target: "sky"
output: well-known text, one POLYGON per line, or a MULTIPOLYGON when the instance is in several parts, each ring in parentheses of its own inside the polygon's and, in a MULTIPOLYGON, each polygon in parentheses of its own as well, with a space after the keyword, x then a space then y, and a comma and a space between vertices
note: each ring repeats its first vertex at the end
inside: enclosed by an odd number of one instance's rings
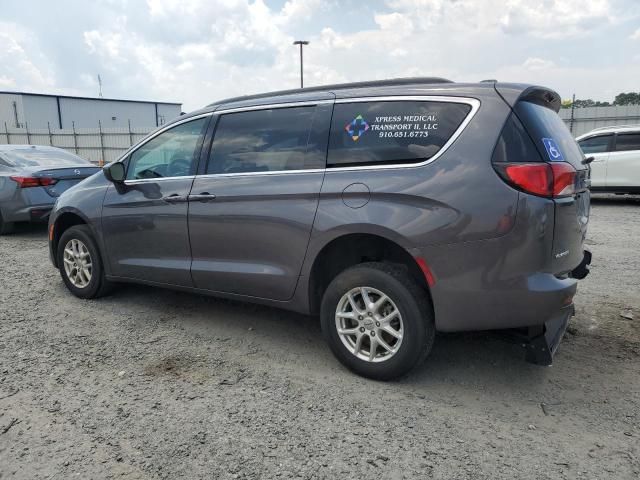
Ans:
POLYGON ((98 96, 98 74, 102 77, 104 98, 182 102, 186 112, 227 97, 299 87, 299 52, 292 42, 298 39, 311 41, 305 49, 305 86, 334 83, 415 76, 440 76, 456 81, 477 81, 488 79, 540 84, 556 89, 565 100, 575 93, 578 98, 612 101, 616 94, 625 91, 640 91, 640 0, 90 0, 68 0, 26 1, 0 0, 0 90, 91 96, 98 96))

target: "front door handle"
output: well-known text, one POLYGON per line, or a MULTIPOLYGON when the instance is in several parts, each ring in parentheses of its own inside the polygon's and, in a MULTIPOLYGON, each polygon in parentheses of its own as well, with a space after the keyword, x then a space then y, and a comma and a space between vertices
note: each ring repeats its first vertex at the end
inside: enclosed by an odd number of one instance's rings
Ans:
POLYGON ((188 201, 188 197, 183 195, 173 194, 162 198, 162 200, 168 203, 184 203, 188 201))
POLYGON ((216 199, 216 195, 214 194, 210 194, 207 192, 202 192, 204 193, 189 195, 189 198, 188 196, 189 201, 193 201, 206 202, 211 201, 216 199))

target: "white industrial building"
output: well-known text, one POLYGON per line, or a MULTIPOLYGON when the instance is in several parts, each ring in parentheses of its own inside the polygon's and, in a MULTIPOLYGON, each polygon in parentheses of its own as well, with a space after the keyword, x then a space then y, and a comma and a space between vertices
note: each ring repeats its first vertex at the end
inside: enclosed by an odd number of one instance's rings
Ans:
POLYGON ((40 94, 21 92, 10 92, 0 91, 0 130, 11 129, 56 129, 106 128, 155 128, 181 115, 181 103, 175 103, 127 100, 40 94))

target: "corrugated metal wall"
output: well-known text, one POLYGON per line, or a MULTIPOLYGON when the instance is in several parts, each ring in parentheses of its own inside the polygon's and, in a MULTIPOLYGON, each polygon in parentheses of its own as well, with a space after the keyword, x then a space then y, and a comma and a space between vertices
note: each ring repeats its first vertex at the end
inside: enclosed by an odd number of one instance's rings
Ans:
POLYGON ((150 128, 167 123, 181 114, 181 105, 175 104, 85 98, 63 97, 15 93, 0 93, 0 128, 4 127, 5 122, 10 127, 16 127, 15 115, 13 105, 14 100, 17 107, 19 128, 24 128, 28 125, 29 129, 64 128, 72 128, 72 123, 77 128, 97 128, 99 121, 104 129, 117 127, 128 128, 129 122, 134 128, 145 127, 150 128))
POLYGON ((142 127, 118 128, 101 129, 96 128, 88 129, 33 129, 28 130, 9 127, 5 128, 4 124, 0 130, 0 144, 15 144, 48 145, 65 149, 97 164, 108 163, 119 158, 129 147, 142 139, 156 128, 142 127))
POLYGON ((628 106, 594 107, 578 108, 574 109, 574 118, 571 122, 571 109, 561 109, 559 114, 569 127, 573 123, 571 130, 575 138, 596 128, 619 125, 640 124, 640 105, 630 105, 628 106))

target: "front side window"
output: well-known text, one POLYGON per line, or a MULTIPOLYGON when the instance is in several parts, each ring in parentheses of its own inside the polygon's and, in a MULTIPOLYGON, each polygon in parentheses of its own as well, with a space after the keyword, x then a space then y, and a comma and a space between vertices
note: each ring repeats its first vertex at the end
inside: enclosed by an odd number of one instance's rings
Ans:
POLYGON ((218 121, 206 173, 211 174, 221 174, 297 170, 324 167, 324 158, 309 152, 310 138, 316 107, 312 106, 270 109, 223 114, 218 121))
POLYGON ((633 133, 631 134, 618 134, 616 141, 616 151, 625 151, 640 150, 640 133, 633 133))
POLYGON ((181 124, 165 131, 152 139, 133 152, 130 157, 127 173, 127 179, 131 180, 138 179, 148 179, 168 177, 177 177, 193 175, 195 171, 197 153, 204 129, 208 121, 207 117, 181 124))
POLYGON ((411 163, 419 163, 432 157, 446 144, 470 112, 471 108, 469 104, 431 101, 380 101, 376 102, 356 102, 335 105, 332 123, 327 166, 332 167, 411 163))
POLYGON ((584 154, 603 153, 609 151, 609 145, 613 135, 602 135, 600 136, 592 137, 579 141, 579 145, 582 150, 584 154))

